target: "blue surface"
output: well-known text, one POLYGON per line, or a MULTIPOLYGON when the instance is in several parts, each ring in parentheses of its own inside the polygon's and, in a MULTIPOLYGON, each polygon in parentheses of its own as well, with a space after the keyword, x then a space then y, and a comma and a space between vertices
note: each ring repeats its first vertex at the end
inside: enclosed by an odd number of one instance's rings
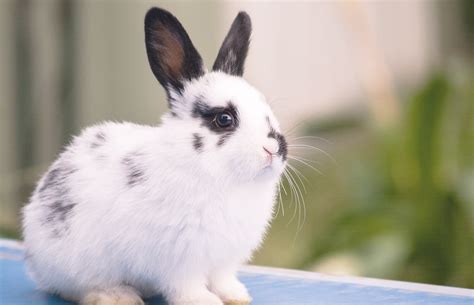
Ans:
MULTIPOLYGON (((360 304, 369 305, 404 305, 419 304, 442 305, 474 305, 474 293, 466 296, 461 296, 420 291, 366 285, 342 282, 328 281, 272 274, 266 274, 246 272, 241 272, 240 279, 244 282, 253 298, 252 305, 306 304, 323 305, 356 305, 360 304)), ((26 275, 23 260, 23 250, 0 247, 0 303, 5 305, 48 304, 52 305, 73 304, 56 297, 36 290, 34 284, 26 275)), ((150 305, 167 304, 158 297, 146 301, 150 305)))

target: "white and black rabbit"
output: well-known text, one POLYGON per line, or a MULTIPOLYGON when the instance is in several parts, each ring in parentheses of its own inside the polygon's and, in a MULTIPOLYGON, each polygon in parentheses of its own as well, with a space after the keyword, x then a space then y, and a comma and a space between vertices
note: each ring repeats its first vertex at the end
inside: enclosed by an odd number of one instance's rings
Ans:
POLYGON ((204 305, 247 304, 252 300, 245 287, 236 277, 238 266, 248 260, 259 245, 272 217, 278 182, 286 164, 287 146, 276 119, 263 95, 242 78, 251 32, 250 17, 244 12, 239 12, 221 47, 211 72, 207 72, 199 55, 181 24, 171 13, 159 8, 151 8, 145 18, 145 41, 150 66, 155 76, 166 91, 170 109, 163 117, 160 125, 152 126, 108 122, 85 129, 59 156, 39 182, 28 205, 23 208, 23 229, 28 268, 39 288, 85 304, 143 304, 142 298, 161 293, 172 305, 204 305))

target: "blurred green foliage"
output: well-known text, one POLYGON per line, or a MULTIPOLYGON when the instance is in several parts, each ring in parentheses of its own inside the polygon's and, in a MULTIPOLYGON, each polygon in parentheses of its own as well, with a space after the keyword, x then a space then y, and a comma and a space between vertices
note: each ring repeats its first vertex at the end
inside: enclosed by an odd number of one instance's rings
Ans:
MULTIPOLYGON (((317 135, 339 136, 352 139, 343 143, 348 146, 336 148, 332 153, 339 165, 326 167, 322 176, 304 167, 299 168, 311 183, 305 199, 308 211, 302 241, 311 245, 299 254, 301 258, 293 261, 289 266, 311 269, 315 262, 340 253, 349 253, 359 261, 364 275, 420 282, 467 287, 474 287, 474 86, 472 75, 464 80, 452 79, 441 73, 437 73, 411 98, 405 103, 405 112, 399 124, 387 130, 380 130, 364 124, 345 124, 349 121, 346 117, 341 124, 334 123, 332 130, 325 124, 311 124, 307 129, 317 135)), ((297 229, 287 226, 288 217, 278 217, 269 238, 270 250, 275 251, 273 236, 297 229)), ((257 262, 265 262, 271 253, 264 250, 257 257, 257 262)))

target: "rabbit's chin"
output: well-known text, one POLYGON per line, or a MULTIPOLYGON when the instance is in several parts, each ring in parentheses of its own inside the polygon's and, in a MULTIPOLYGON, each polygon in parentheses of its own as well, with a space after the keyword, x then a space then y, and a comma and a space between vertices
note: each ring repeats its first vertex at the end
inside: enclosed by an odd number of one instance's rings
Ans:
POLYGON ((285 166, 284 162, 279 161, 277 162, 273 162, 272 164, 264 166, 260 171, 258 171, 255 177, 255 180, 259 181, 268 180, 278 180, 282 174, 284 170, 285 166))

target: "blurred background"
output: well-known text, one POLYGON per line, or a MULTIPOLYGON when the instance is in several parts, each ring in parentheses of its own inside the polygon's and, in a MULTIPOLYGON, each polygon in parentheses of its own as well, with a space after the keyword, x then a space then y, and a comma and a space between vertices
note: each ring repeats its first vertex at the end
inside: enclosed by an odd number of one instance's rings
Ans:
POLYGON ((474 288, 474 0, 423 1, 419 0, 240 2, 85 0, 1 0, 0 5, 0 237, 21 238, 19 210, 27 201, 36 181, 72 136, 88 125, 106 120, 129 121, 146 124, 155 124, 166 109, 165 94, 149 69, 144 47, 143 18, 149 6, 157 5, 170 10, 181 20, 208 67, 212 65, 220 45, 238 10, 245 10, 252 16, 254 31, 244 77, 266 95, 292 144, 289 172, 283 183, 275 220, 262 249, 255 254, 254 264, 303 269, 328 273, 357 275, 474 288))

